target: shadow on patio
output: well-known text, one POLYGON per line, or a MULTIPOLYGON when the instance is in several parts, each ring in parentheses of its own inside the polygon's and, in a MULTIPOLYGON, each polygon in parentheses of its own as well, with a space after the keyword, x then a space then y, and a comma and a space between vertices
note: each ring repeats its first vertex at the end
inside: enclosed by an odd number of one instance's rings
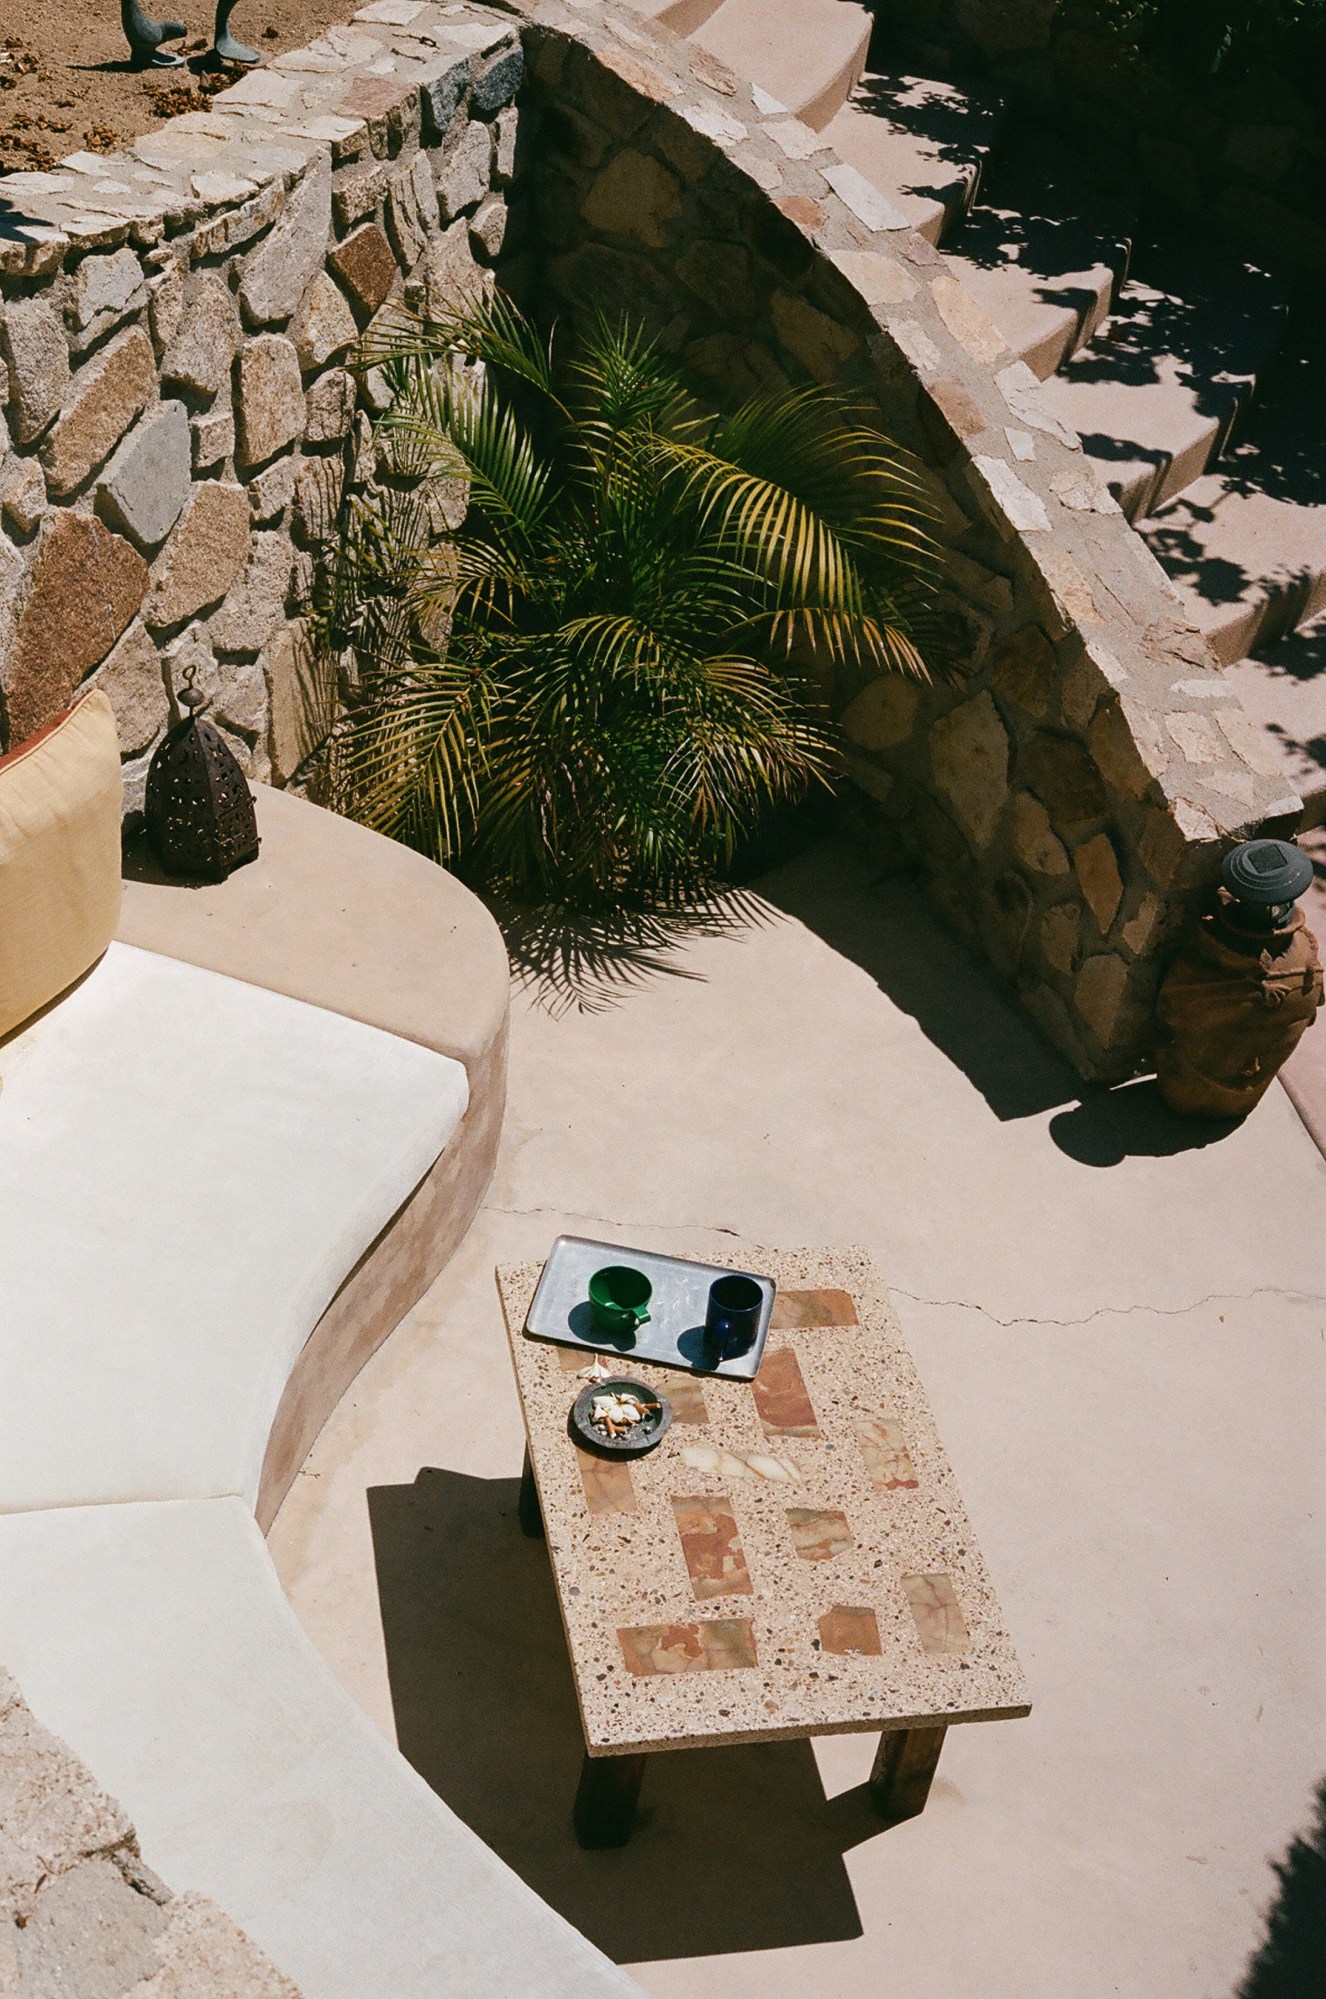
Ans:
POLYGON ((546 1548, 523 1537, 517 1522, 517 1482, 424 1467, 413 1485, 370 1488, 368 1500, 398 1746, 428 1783, 525 1881, 611 1957, 629 1962, 795 1946, 858 1937, 863 1929, 842 1855, 865 1839, 885 1835, 863 1784, 826 1801, 811 1745, 807 1741, 665 1754, 651 1757, 633 1841, 621 1852, 585 1853, 575 1844, 569 1820, 584 1744, 546 1548))
POLYGON ((1267 1935, 1238 1990, 1237 1999, 1317 1999, 1326 1988, 1326 1779, 1317 1787, 1314 1821, 1307 1831, 1293 1840, 1283 1861, 1274 1864, 1280 1892, 1267 1917, 1267 1935))
POLYGON ((1165 1107, 1150 1079, 1109 1088, 1088 1086, 1047 1043, 1011 996, 1000 989, 982 962, 931 912, 916 877, 898 874, 872 879, 870 866, 856 850, 832 841, 818 845, 758 884, 763 897, 867 972, 894 1004, 916 1020, 928 1038, 969 1078, 1001 1123, 1058 1111, 1048 1126, 1053 1143, 1084 1165, 1111 1166, 1131 1155, 1168 1156, 1203 1147, 1224 1137, 1235 1126, 1180 1118, 1165 1107))

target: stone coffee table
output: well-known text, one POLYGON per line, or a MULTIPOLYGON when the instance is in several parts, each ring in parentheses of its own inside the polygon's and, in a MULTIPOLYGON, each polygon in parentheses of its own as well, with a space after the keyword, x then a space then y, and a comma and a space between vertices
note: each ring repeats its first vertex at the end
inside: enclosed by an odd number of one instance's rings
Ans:
POLYGON ((546 1534, 588 1750, 573 1815, 582 1846, 619 1846, 628 1838, 648 1752, 871 1730, 882 1731, 870 1789, 889 1824, 922 1811, 948 1725, 1026 1716, 1030 1711, 1024 1679, 913 1363, 873 1265, 856 1252, 757 1253, 745 1267, 769 1272, 779 1286, 769 1341, 753 1384, 608 1357, 611 1367, 665 1392, 675 1412, 672 1427, 653 1453, 628 1461, 592 1456, 571 1441, 566 1419, 593 1355, 530 1338, 523 1330, 541 1266, 509 1266, 497 1272, 528 1440, 520 1508, 525 1531, 546 1534))

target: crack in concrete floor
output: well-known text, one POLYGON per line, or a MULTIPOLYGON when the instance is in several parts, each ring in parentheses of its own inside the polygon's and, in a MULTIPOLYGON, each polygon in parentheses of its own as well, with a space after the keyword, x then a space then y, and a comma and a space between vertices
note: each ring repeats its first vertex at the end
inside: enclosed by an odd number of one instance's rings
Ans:
MULTIPOLYGON (((1245 1291, 1214 1291, 1175 1306, 1145 1303, 1100 1306, 1079 1317, 1067 1318, 1033 1315, 1003 1317, 977 1301, 960 1298, 931 1297, 895 1284, 888 1284, 889 1296, 926 1307, 960 1310, 976 1314, 1003 1329, 1043 1326, 1069 1330, 1109 1318, 1125 1318, 1145 1314, 1166 1318, 1181 1318, 1210 1305, 1249 1303, 1262 1296, 1300 1304, 1320 1304, 1326 1311, 1326 1293, 1274 1285, 1260 1285, 1245 1291)), ((646 1234, 688 1233, 726 1237, 745 1242, 744 1232, 721 1224, 670 1220, 665 1222, 584 1213, 551 1206, 520 1208, 485 1203, 482 1214, 522 1219, 546 1216, 617 1230, 637 1231, 646 1234)))

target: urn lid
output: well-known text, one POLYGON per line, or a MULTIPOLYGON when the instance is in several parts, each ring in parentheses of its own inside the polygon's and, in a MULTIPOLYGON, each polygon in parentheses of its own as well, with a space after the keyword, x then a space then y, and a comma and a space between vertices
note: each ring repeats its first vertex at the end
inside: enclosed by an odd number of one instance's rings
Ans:
POLYGON ((1305 852, 1293 843, 1273 838, 1262 838, 1243 843, 1226 856, 1222 864, 1221 877, 1224 887, 1237 901, 1261 905, 1282 905, 1291 903, 1301 896, 1314 879, 1313 864, 1305 852))

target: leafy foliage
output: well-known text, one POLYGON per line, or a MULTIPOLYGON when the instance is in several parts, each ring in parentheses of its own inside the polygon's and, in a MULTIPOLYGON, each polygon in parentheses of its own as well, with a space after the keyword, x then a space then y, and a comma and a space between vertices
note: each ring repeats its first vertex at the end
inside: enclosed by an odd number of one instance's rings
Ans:
POLYGON ((917 470, 862 418, 816 389, 763 398, 723 417, 699 409, 657 349, 627 325, 602 322, 564 352, 499 295, 440 322, 401 321, 372 362, 386 370, 396 397, 378 432, 390 473, 356 508, 326 577, 316 616, 320 644, 357 678, 359 693, 329 742, 326 775, 334 804, 510 897, 588 907, 662 907, 706 894, 765 811, 831 779, 836 753, 824 697, 834 676, 927 671, 908 629, 933 563, 917 470), (448 529, 447 508, 467 489, 463 522, 448 529))
POLYGON ((1301 73, 1303 66, 1326 77, 1326 0, 1085 0, 1085 10, 1130 53, 1175 76, 1236 74, 1255 66, 1283 69, 1287 74, 1301 73))

